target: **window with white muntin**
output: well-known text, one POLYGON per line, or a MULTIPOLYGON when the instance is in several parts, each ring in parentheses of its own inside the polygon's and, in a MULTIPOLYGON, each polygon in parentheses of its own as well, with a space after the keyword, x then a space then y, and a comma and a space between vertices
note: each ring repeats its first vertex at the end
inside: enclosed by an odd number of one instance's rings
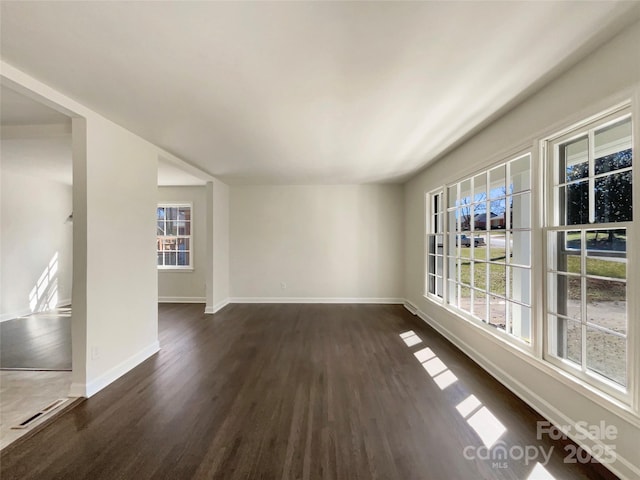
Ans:
POLYGON ((444 277, 443 271, 444 245, 444 223, 443 190, 438 190, 427 195, 427 206, 429 213, 427 220, 427 230, 426 241, 427 249, 426 256, 427 260, 426 271, 426 294, 439 299, 443 299, 444 277))
POLYGON ((531 160, 530 154, 525 154, 451 185, 447 188, 446 255, 446 268, 447 272, 446 295, 448 304, 478 320, 526 343, 531 343, 531 160))
POLYGON ((157 264, 159 269, 192 269, 193 261, 192 218, 192 208, 191 204, 160 204, 157 208, 157 264))
POLYGON ((632 183, 633 154, 632 121, 629 109, 625 108, 597 119, 546 141, 548 198, 546 235, 547 251, 546 267, 547 275, 546 314, 547 358, 561 367, 610 391, 625 391, 628 385, 629 371, 629 357, 628 324, 629 316, 627 282, 628 274, 627 247, 631 242, 633 220, 632 183))

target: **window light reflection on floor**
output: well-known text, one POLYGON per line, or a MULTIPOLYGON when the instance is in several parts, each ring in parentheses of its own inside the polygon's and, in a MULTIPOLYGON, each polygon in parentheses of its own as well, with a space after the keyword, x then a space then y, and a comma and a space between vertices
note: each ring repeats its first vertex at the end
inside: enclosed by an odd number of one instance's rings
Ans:
POLYGON ((554 476, 547 471, 542 464, 538 463, 537 462, 530 474, 527 478, 527 480, 556 480, 554 476))
POLYGON ((466 399, 456 406, 456 408, 460 414, 463 418, 467 418, 472 412, 483 404, 473 395, 469 395, 466 399))
POLYGON ((422 349, 415 352, 414 355, 418 360, 421 364, 432 358, 436 356, 434 352, 428 347, 426 347, 422 349))
MULTIPOLYGON (((487 407, 483 406, 481 402, 473 395, 469 395, 466 399, 461 402, 456 408, 460 414, 474 430, 488 449, 506 432, 506 428, 487 407)), ((413 353, 416 358, 438 386, 442 390, 458 381, 457 377, 437 355, 427 346, 413 353)), ((411 330, 400 334, 408 347, 423 341, 411 330)))
POLYGON ((411 330, 400 334, 401 339, 402 338, 406 345, 410 347, 422 342, 422 340, 411 330))
POLYGON ((495 443, 507 430, 504 426, 487 407, 483 406, 479 399, 471 394, 455 407, 460 414, 474 430, 487 448, 491 448, 495 443))
POLYGON ((414 355, 441 390, 443 390, 458 380, 457 378, 439 358, 435 354, 429 347, 426 347, 413 353, 414 355))
POLYGON ((433 379, 441 390, 443 390, 458 380, 456 376, 448 369, 433 378, 433 379))
POLYGON ((446 365, 445 365, 437 356, 427 361, 422 364, 425 369, 431 377, 433 377, 439 374, 448 369, 446 365))
POLYGON ((487 448, 490 448, 502 435, 507 430, 504 426, 492 413, 489 409, 483 406, 475 413, 471 417, 467 419, 467 423, 475 430, 487 448))

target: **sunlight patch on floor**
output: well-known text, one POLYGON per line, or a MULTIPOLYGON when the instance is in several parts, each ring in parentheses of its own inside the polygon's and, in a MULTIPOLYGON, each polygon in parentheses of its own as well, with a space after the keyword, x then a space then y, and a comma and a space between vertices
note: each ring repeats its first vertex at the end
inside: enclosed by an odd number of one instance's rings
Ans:
POLYGON ((411 330, 400 334, 401 339, 402 338, 406 345, 410 347, 422 342, 422 340, 411 330))
POLYGON ((438 375, 433 378, 436 383, 441 390, 443 390, 458 380, 451 370, 447 370, 438 375))
POLYGON ((437 356, 423 363, 423 367, 429 374, 432 377, 441 373, 448 369, 446 365, 437 357, 437 356))
MULTIPOLYGON (((456 406, 457 410, 473 429, 488 449, 508 430, 490 410, 482 404, 478 398, 470 394, 466 399, 456 406)), ((458 381, 457 377, 439 357, 427 346, 413 353, 416 358, 441 390, 445 389, 458 381)), ((412 329, 398 335, 410 346, 423 342, 412 329)))
POLYGON ((473 395, 469 395, 466 399, 456 406, 456 408, 460 414, 463 418, 467 418, 472 412, 483 404, 473 395))
POLYGON ((538 463, 537 462, 530 474, 527 478, 527 480, 556 480, 554 476, 547 471, 542 464, 538 463))
POLYGON ((483 406, 466 421, 475 431, 481 439, 486 447, 490 448, 502 435, 507 430, 504 426, 492 413, 489 409, 483 406))
POLYGON ((434 352, 428 347, 426 347, 414 353, 414 355, 420 363, 423 363, 427 361, 436 356, 434 352))

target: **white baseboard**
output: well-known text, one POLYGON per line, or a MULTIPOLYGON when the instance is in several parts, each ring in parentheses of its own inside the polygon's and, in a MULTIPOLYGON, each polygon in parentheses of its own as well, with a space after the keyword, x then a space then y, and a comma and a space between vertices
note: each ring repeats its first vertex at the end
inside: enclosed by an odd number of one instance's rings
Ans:
POLYGON ((414 315, 417 315, 418 309, 419 308, 407 300, 404 301, 404 306, 408 311, 414 315))
POLYGON ((158 303, 206 303, 206 297, 182 297, 164 296, 162 297, 158 297, 158 303))
POLYGON ((69 394, 70 397, 85 397, 89 398, 119 378, 156 353, 160 350, 159 341, 153 343, 96 378, 84 384, 78 383, 72 383, 69 394))
POLYGON ((28 308, 26 309, 7 313, 0 315, 0 322, 3 322, 11 320, 25 316, 29 315, 33 312, 28 308))
POLYGON ((205 308, 205 314, 214 314, 221 310, 222 309, 230 303, 230 298, 227 298, 223 300, 212 306, 207 305, 205 308))
MULTIPOLYGON (((0 323, 6 321, 30 315, 34 313, 44 313, 42 312, 34 312, 28 307, 21 310, 3 314, 0 315, 0 323)), ((70 305, 72 300, 70 299, 64 299, 57 302, 56 308, 59 308, 63 306, 70 305)))
POLYGON ((72 299, 70 298, 66 298, 68 299, 63 299, 58 301, 57 305, 57 309, 58 308, 65 306, 72 305, 72 299))
POLYGON ((314 303, 331 304, 404 304, 404 299, 398 298, 389 298, 367 297, 358 298, 350 297, 233 297, 229 299, 229 303, 299 303, 310 304, 314 303))
POLYGON ((212 307, 207 305, 205 308, 205 314, 214 314, 229 304, 234 303, 238 304, 247 303, 293 303, 291 304, 299 303, 310 304, 314 303, 331 304, 403 304, 405 300, 398 298, 372 298, 318 297, 230 297, 218 303, 212 307))
POLYGON ((86 388, 85 384, 79 383, 72 383, 70 387, 70 390, 68 396, 73 398, 86 397, 86 388))
MULTIPOLYGON (((405 308, 420 318, 468 356, 484 370, 547 420, 554 425, 575 425, 579 422, 571 418, 550 404, 542 397, 505 371, 440 324, 412 304, 405 302, 405 308)), ((601 463, 605 467, 622 479, 640 478, 640 469, 616 451, 616 459, 614 463, 601 463)), ((576 429, 572 429, 567 435, 577 444, 594 457, 598 459, 591 445, 586 444, 579 439, 573 438, 576 429)), ((609 451, 609 446, 598 439, 592 439, 594 443, 602 454, 609 451)))

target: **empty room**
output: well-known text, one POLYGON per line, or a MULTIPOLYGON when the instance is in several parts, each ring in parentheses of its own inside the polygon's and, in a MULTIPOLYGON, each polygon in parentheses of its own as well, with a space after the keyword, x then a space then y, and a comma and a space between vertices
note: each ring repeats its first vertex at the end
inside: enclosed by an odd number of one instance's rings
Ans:
POLYGON ((0 479, 290 479, 559 480, 640 478, 640 224, 633 208, 640 200, 634 157, 640 144, 640 1, 213 2, 24 1, 0 1, 1 160, 0 167, 0 479))

